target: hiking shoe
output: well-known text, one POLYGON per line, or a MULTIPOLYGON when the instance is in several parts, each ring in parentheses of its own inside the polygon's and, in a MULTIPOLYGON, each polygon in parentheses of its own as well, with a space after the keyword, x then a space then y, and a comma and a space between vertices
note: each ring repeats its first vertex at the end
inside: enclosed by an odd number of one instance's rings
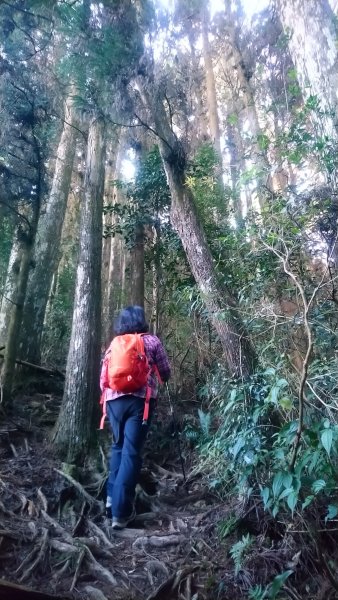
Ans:
POLYGON ((110 519, 112 519, 112 498, 109 496, 107 496, 105 510, 105 515, 110 519))
POLYGON ((135 519, 136 515, 136 512, 134 507, 133 510, 130 516, 125 518, 113 517, 112 522, 112 527, 113 529, 118 530, 125 528, 131 522, 135 519))

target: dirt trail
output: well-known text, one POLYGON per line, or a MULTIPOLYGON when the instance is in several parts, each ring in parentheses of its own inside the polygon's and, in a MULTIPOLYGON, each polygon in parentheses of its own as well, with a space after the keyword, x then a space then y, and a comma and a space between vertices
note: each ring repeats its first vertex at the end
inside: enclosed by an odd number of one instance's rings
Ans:
MULTIPOLYGON (((219 581, 226 578, 228 558, 218 539, 215 523, 226 515, 226 508, 207 491, 191 469, 185 484, 175 465, 162 466, 148 459, 142 477, 143 487, 138 486, 136 503, 137 515, 134 523, 127 529, 115 533, 110 526, 110 520, 104 515, 103 492, 105 477, 105 452, 101 453, 101 469, 91 467, 75 479, 62 471, 62 465, 56 461, 46 440, 46 430, 26 418, 18 417, 0 425, 0 576, 6 581, 63 598, 87 598, 91 600, 144 600, 203 600, 209 598, 236 598, 235 590, 227 585, 227 595, 223 594, 219 581)), ((18 598, 18 591, 6 590, 0 586, 0 598, 18 598)), ((41 398, 30 399, 30 415, 34 414, 34 402, 41 414, 41 398)), ((24 598, 30 598, 22 592, 24 598)))

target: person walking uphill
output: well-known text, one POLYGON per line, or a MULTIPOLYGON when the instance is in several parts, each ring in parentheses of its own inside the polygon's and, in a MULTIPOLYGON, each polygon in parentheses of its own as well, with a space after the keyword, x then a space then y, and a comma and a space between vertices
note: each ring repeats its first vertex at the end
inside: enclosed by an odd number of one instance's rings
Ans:
POLYGON ((156 336, 149 334, 143 307, 131 306, 122 310, 115 324, 115 336, 104 356, 101 370, 100 385, 102 394, 101 398, 104 408, 101 423, 102 429, 105 416, 108 416, 113 431, 113 440, 110 464, 110 471, 107 486, 107 499, 106 506, 112 512, 112 525, 114 529, 121 529, 127 526, 136 516, 134 505, 135 489, 142 466, 142 451, 153 413, 158 391, 158 381, 168 382, 170 375, 170 367, 167 355, 160 341, 156 336))

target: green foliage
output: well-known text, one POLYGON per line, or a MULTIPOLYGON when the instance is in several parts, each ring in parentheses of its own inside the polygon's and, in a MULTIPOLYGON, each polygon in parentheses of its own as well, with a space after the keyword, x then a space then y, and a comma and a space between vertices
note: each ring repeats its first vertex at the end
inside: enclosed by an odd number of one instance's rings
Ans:
POLYGON ((105 236, 112 235, 116 233, 122 234, 128 247, 132 248, 135 243, 135 235, 139 226, 143 226, 156 225, 159 221, 159 216, 161 213, 161 227, 168 226, 170 198, 169 191, 158 147, 154 147, 141 162, 138 169, 135 181, 126 183, 118 180, 111 182, 111 185, 120 188, 127 198, 125 203, 116 203, 113 205, 105 205, 104 212, 112 212, 116 217, 115 225, 107 227, 104 233, 105 236))
POLYGON ((293 164, 298 166, 306 164, 306 160, 316 161, 324 170, 328 175, 332 175, 337 167, 337 160, 334 141, 324 134, 321 129, 314 124, 327 116, 322 110, 317 96, 311 94, 301 107, 296 107, 293 112, 293 117, 288 128, 278 136, 275 147, 279 150, 281 158, 287 158, 293 164))
POLYGON ((186 184, 192 191, 199 214, 205 226, 212 225, 220 219, 224 219, 227 213, 226 200, 230 198, 231 194, 230 188, 226 192, 226 197, 224 197, 224 192, 220 177, 219 159, 215 150, 212 144, 206 143, 199 147, 187 171, 186 180, 186 184))
POLYGON ((71 331, 73 304, 75 285, 75 271, 71 262, 67 262, 59 274, 56 289, 52 295, 47 309, 46 322, 42 343, 42 354, 46 364, 53 365, 61 368, 65 368, 67 356, 67 350, 69 343, 71 331))
POLYGON ((229 518, 218 523, 218 533, 221 539, 223 540, 233 532, 236 527, 238 523, 238 518, 234 515, 230 515, 230 517, 229 518))
POLYGON ((60 76, 75 83, 78 91, 77 106, 85 109, 92 108, 105 112, 107 105, 111 107, 112 97, 112 86, 119 82, 119 87, 115 89, 114 98, 119 98, 122 110, 126 93, 125 84, 130 76, 142 53, 142 40, 136 17, 136 10, 132 2, 126 2, 120 3, 107 0, 98 4, 82 3, 62 3, 57 6, 58 24, 64 43, 69 43, 68 52, 63 54, 58 70, 60 76))
POLYGON ((254 587, 249 590, 248 597, 251 600, 275 600, 278 596, 286 581, 294 571, 288 570, 278 575, 277 575, 269 585, 264 588, 260 585, 254 587))
POLYGON ((242 536, 241 540, 240 540, 231 547, 229 551, 232 559, 233 559, 235 567, 235 574, 237 575, 242 568, 246 557, 250 550, 253 544, 254 538, 248 534, 242 536))
MULTIPOLYGON (((200 434, 197 445, 203 458, 205 466, 210 469, 210 485, 215 486, 215 476, 219 489, 243 494, 243 488, 248 496, 259 492, 265 509, 275 516, 282 510, 304 509, 317 499, 329 506, 331 497, 336 487, 336 477, 335 473, 338 463, 338 425, 328 419, 318 419, 316 413, 307 415, 302 441, 302 448, 293 473, 289 468, 298 422, 289 417, 290 410, 285 411, 285 394, 287 393, 291 404, 296 406, 296 398, 286 379, 279 374, 284 365, 280 365, 279 371, 271 368, 257 374, 244 384, 233 382, 228 379, 220 367, 201 391, 202 396, 210 397, 211 389, 214 398, 212 405, 213 429, 214 433, 210 435, 209 413, 208 417, 208 437, 200 434)), ((329 519, 334 513, 334 507, 328 510, 329 519)))

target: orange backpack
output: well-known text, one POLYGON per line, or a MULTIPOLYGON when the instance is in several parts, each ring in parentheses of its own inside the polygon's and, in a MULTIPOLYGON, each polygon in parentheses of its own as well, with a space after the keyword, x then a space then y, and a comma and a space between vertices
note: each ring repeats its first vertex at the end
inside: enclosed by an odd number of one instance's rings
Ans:
POLYGON ((131 393, 147 385, 150 369, 147 357, 145 353, 144 344, 141 334, 125 334, 114 338, 109 349, 110 352, 108 362, 108 380, 109 388, 117 392, 131 393))
MULTIPOLYGON (((108 384, 110 389, 126 394, 132 393, 142 388, 146 387, 145 403, 143 417, 143 424, 147 425, 149 414, 149 406, 151 394, 151 388, 148 383, 148 379, 151 371, 155 373, 161 384, 162 380, 155 364, 151 369, 145 352, 142 334, 125 334, 114 338, 109 347, 106 354, 108 357, 108 384)), ((104 391, 99 402, 103 405, 103 412, 100 424, 100 429, 103 429, 106 415, 106 396, 104 391)))

